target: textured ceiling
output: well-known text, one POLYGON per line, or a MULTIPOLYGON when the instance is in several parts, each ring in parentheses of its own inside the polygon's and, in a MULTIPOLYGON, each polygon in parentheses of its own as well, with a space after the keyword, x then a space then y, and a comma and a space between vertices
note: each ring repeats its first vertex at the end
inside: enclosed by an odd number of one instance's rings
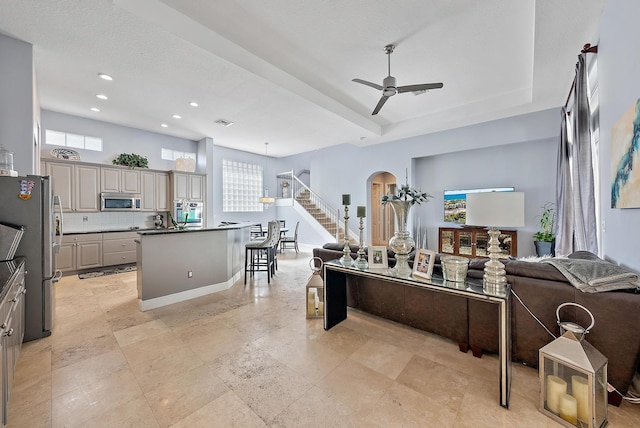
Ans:
POLYGON ((563 104, 572 81, 577 54, 585 43, 597 44, 597 25, 604 0, 481 0, 335 0, 313 1, 285 0, 75 0, 1 0, 0 5, 0 32, 33 44, 41 108, 195 140, 210 137, 219 145, 262 154, 267 140, 270 156, 285 156, 343 143, 368 145, 559 106, 563 104), (391 57, 391 72, 400 85, 443 82, 444 88, 417 95, 405 93, 391 97, 377 116, 370 115, 381 95, 378 90, 350 81, 355 77, 381 84, 387 73, 387 59, 382 48, 391 42, 398 46, 391 57), (96 78, 99 71, 114 75, 113 83, 96 78), (232 120, 236 124, 226 128, 214 123, 218 119, 232 120), (110 96, 106 102, 95 98, 97 92, 110 96), (195 109, 187 104, 193 99, 201 105, 195 109), (99 114, 89 110, 93 106, 101 108, 99 114))

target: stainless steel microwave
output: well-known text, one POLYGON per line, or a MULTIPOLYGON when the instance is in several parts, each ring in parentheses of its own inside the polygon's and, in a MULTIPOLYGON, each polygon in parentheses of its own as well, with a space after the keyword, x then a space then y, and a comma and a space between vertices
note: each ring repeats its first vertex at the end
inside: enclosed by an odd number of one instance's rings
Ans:
POLYGON ((136 211, 141 209, 141 196, 136 194, 124 193, 101 193, 101 211, 136 211))

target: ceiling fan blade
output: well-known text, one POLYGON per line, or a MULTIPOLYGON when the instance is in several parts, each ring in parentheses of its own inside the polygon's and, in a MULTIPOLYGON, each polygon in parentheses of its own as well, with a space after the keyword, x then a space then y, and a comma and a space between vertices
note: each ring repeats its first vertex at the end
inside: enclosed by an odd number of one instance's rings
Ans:
POLYGON ((372 115, 374 115, 378 114, 378 113, 389 97, 383 95, 374 109, 372 113, 372 115))
POLYGON ((366 85, 378 90, 382 90, 383 88, 382 86, 371 82, 356 78, 354 79, 352 79, 352 81, 358 83, 366 85))
POLYGON ((397 87, 397 92, 399 93, 419 91, 422 91, 434 89, 438 89, 443 87, 443 83, 432 83, 428 84, 423 84, 409 85, 397 87))

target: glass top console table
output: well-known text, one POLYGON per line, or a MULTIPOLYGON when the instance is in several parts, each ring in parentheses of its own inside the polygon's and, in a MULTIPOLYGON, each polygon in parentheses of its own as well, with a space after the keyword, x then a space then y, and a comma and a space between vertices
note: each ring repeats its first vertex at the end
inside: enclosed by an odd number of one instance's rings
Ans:
POLYGON ((355 276, 385 281, 403 287, 418 287, 439 293, 446 293, 464 298, 483 301, 497 305, 499 314, 499 377, 500 405, 508 409, 511 383, 511 370, 510 293, 510 285, 503 290, 495 290, 483 289, 482 279, 468 278, 465 283, 446 281, 440 276, 434 274, 430 280, 416 279, 412 277, 406 278, 395 277, 390 269, 367 269, 361 270, 355 267, 345 267, 337 260, 324 263, 324 329, 327 331, 347 318, 347 281, 350 276, 355 276))

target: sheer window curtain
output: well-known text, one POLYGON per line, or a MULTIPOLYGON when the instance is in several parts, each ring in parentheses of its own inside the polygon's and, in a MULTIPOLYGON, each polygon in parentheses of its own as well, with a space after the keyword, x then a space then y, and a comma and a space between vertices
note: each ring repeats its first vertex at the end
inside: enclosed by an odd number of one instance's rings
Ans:
POLYGON ((595 182, 591 111, 589 104, 589 95, 586 59, 586 53, 581 53, 578 58, 573 96, 573 107, 570 113, 564 107, 561 112, 561 132, 558 157, 556 193, 556 255, 567 255, 575 251, 586 250, 598 255, 598 221, 596 213, 596 197, 597 187, 595 182))

